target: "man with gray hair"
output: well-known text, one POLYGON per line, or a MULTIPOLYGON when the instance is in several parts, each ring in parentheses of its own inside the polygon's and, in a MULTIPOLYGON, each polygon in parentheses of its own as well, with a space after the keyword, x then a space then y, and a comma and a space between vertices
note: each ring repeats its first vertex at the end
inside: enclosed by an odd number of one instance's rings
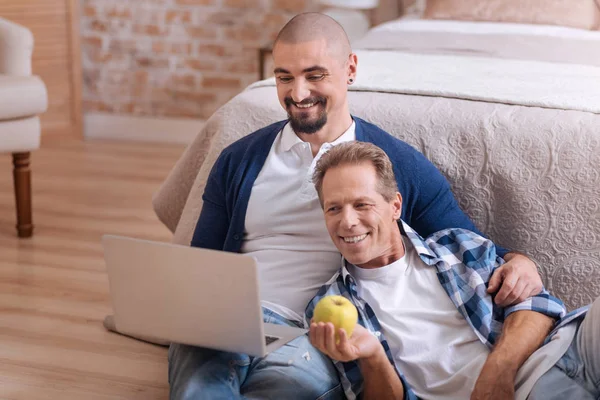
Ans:
POLYGON ((338 145, 320 158, 316 167, 313 180, 318 193, 330 237, 343 256, 341 266, 330 282, 322 288, 307 308, 307 319, 311 319, 317 302, 327 295, 341 295, 351 300, 358 308, 359 322, 350 338, 341 327, 336 331, 331 323, 311 323, 310 341, 336 362, 347 398, 353 399, 362 391, 365 399, 419 398, 440 400, 467 399, 596 400, 600 395, 600 298, 592 305, 565 315, 564 304, 545 291, 507 308, 495 304, 487 290, 490 277, 503 263, 491 241, 465 229, 445 229, 424 239, 400 219, 403 199, 398 191, 391 162, 384 151, 371 143, 351 142, 338 145))
MULTIPOLYGON (((221 153, 209 176, 203 196, 203 207, 191 242, 191 246, 249 254, 256 259, 260 278, 260 293, 266 322, 305 327, 304 309, 318 289, 337 270, 339 253, 329 239, 311 177, 315 162, 329 149, 341 143, 355 140, 375 143, 389 153, 400 178, 397 184, 405 199, 402 216, 423 235, 448 227, 476 228, 459 207, 445 178, 421 153, 375 126, 350 114, 347 97, 348 87, 356 80, 358 58, 352 51, 346 34, 338 23, 323 14, 309 13, 296 16, 282 29, 274 45, 273 54, 278 99, 290 118, 261 129, 232 144, 221 153)), ((169 352, 169 379, 172 399, 210 398, 301 399, 337 399, 343 396, 336 370, 330 360, 311 345, 307 336, 302 336, 263 358, 227 353, 172 343, 169 352)), ((501 250, 508 263, 495 272, 490 290, 496 292, 496 302, 509 304, 539 292, 542 286, 535 265, 526 257, 501 250)))

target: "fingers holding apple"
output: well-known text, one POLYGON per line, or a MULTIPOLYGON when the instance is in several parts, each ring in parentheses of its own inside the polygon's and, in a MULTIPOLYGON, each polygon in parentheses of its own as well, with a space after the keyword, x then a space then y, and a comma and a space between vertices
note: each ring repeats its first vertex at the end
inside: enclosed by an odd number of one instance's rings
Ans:
POLYGON ((336 330, 332 323, 317 322, 312 322, 310 326, 309 337, 311 342, 318 350, 335 360, 345 362, 354 360, 359 358, 353 348, 349 345, 346 330, 339 328, 336 333, 336 330))
POLYGON ((355 325, 352 337, 349 338, 345 330, 341 328, 336 331, 332 323, 325 323, 321 322, 317 323, 313 321, 310 326, 309 337, 312 344, 319 350, 331 358, 338 361, 345 362, 368 358, 375 356, 384 351, 378 339, 370 332, 359 324, 355 325))

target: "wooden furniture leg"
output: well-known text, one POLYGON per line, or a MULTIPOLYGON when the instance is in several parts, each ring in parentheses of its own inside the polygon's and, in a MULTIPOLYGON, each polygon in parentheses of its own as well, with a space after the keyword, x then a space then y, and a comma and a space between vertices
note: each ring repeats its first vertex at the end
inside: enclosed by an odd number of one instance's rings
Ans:
POLYGON ((30 152, 23 152, 21 153, 13 153, 13 164, 14 168, 13 172, 15 197, 16 201, 17 223, 16 227, 18 232, 18 236, 23 238, 32 236, 33 231, 32 216, 31 185, 30 152))

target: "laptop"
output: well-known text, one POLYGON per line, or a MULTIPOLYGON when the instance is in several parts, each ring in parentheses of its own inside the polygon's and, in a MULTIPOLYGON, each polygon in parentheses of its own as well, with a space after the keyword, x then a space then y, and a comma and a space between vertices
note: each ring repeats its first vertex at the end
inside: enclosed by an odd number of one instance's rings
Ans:
POLYGON ((123 333, 128 335, 154 338, 166 341, 262 357, 307 332, 307 330, 294 327, 264 323, 260 301, 257 266, 254 258, 246 255, 111 235, 104 235, 102 239, 116 326, 123 333))

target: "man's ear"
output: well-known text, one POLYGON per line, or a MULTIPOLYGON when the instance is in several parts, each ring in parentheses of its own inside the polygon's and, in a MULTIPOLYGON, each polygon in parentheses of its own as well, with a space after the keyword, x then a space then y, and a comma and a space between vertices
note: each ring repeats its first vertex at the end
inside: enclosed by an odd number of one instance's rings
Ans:
POLYGON ((348 69, 347 74, 348 72, 348 79, 351 79, 356 80, 357 67, 358 59, 357 55, 354 52, 349 55, 347 67, 348 69))
POLYGON ((402 198, 401 194, 397 191, 395 199, 393 201, 394 210, 394 214, 393 215, 395 220, 399 220, 401 218, 402 210, 402 198))

